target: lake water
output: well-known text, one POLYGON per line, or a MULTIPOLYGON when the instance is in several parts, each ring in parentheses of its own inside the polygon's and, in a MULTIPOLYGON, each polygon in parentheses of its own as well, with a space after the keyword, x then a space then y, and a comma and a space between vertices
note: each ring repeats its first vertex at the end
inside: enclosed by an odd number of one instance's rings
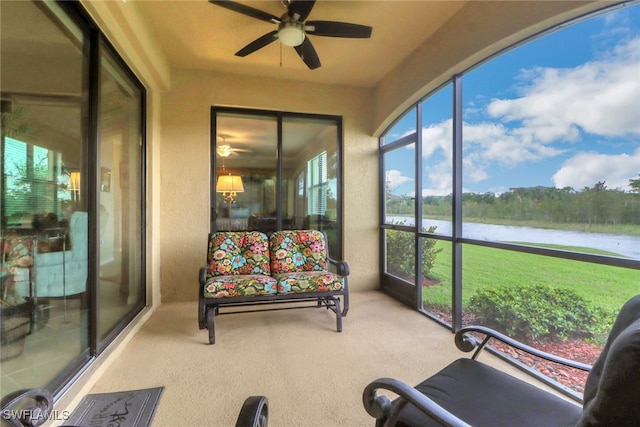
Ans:
MULTIPOLYGON (((526 227, 473 223, 463 223, 463 237, 479 240, 488 240, 506 242, 527 242, 545 244, 556 244, 570 246, 578 246, 603 250, 634 259, 640 260, 640 237, 624 235, 558 230, 551 230, 526 227)), ((452 226, 451 222, 428 219, 424 221, 425 229, 432 225, 437 226, 437 234, 452 235, 452 226)), ((388 217, 388 219, 397 222, 404 221, 406 225, 415 225, 414 217, 388 217)))

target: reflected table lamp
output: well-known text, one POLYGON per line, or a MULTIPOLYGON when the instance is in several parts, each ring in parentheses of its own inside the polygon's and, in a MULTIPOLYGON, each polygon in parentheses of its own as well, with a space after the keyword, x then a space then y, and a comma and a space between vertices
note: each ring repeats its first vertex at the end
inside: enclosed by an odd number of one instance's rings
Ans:
POLYGON ((219 176, 217 181, 216 188, 216 192, 222 193, 224 203, 232 204, 236 203, 237 193, 244 192, 244 188, 241 176, 236 176, 229 174, 220 176, 219 176))

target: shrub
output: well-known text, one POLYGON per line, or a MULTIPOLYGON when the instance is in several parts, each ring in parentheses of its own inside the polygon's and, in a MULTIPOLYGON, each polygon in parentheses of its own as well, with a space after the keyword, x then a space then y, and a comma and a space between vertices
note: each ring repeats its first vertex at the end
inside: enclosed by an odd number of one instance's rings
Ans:
POLYGON ((553 338, 586 337, 599 341, 604 340, 615 318, 615 314, 595 305, 590 304, 572 290, 540 285, 528 285, 519 287, 502 287, 477 291, 470 299, 469 309, 475 313, 486 326, 499 330, 510 336, 523 340, 535 340, 541 338, 553 338))
MULTIPOLYGON (((415 270, 415 258, 414 254, 415 242, 415 236, 413 233, 395 230, 388 230, 386 235, 387 261, 387 270, 391 273, 404 278, 409 278, 414 276, 415 270)), ((441 252, 442 248, 434 248, 437 242, 435 239, 421 238, 422 262, 422 273, 424 277, 428 277, 436 259, 437 253, 441 252)), ((430 233, 434 233, 437 227, 432 226, 427 229, 422 230, 430 233)))

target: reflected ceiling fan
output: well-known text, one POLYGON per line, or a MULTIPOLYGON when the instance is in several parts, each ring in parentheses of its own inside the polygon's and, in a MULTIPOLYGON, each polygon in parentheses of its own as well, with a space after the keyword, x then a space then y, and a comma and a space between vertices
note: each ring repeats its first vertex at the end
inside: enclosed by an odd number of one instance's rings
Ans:
POLYGON ((315 0, 310 1, 304 0, 282 0, 283 5, 287 8, 287 12, 280 17, 271 14, 230 0, 208 0, 213 4, 267 22, 278 25, 278 29, 263 35, 234 54, 237 56, 244 57, 278 40, 284 45, 294 47, 297 53, 309 68, 313 70, 322 66, 316 51, 307 35, 312 35, 345 38, 371 38, 372 27, 356 24, 331 21, 306 21, 315 4, 315 0))
POLYGON ((236 155, 241 152, 245 152, 250 153, 254 150, 237 148, 233 148, 228 144, 226 142, 226 137, 220 136, 223 140, 222 144, 218 144, 216 147, 216 153, 221 157, 225 158, 231 155, 236 155))

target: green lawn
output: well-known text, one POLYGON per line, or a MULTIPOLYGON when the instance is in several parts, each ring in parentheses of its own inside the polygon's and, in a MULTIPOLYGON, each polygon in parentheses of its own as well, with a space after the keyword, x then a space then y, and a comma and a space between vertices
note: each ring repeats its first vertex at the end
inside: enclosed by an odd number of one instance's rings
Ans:
MULTIPOLYGON (((463 306, 466 306, 472 295, 479 289, 494 288, 502 286, 517 287, 527 284, 536 284, 571 289, 587 301, 607 309, 617 310, 632 296, 640 293, 640 270, 628 269, 530 254, 471 245, 464 245, 463 250, 463 306)), ((441 282, 424 289, 423 294, 425 302, 449 307, 451 303, 451 243, 440 241, 436 247, 443 249, 438 255, 431 276, 441 282)), ((566 247, 562 249, 588 251, 584 248, 566 247)))

